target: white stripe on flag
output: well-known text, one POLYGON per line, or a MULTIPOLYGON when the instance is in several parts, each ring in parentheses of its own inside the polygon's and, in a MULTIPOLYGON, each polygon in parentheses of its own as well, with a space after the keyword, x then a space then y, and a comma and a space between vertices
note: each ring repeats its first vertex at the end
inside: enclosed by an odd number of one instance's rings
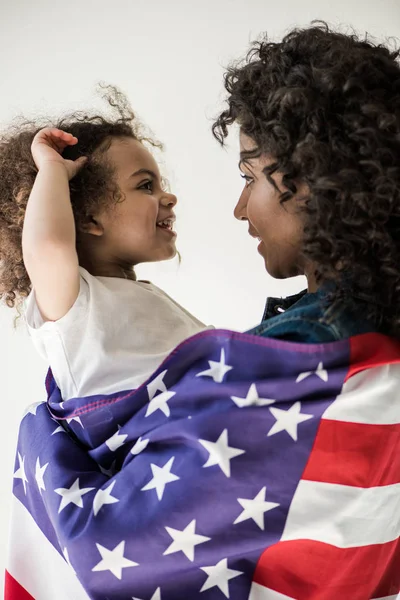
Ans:
POLYGON ((71 568, 42 532, 27 509, 17 498, 13 495, 12 516, 10 531, 10 546, 7 570, 14 579, 32 595, 35 600, 90 600, 88 596, 71 568))
POLYGON ((256 583, 253 583, 251 588, 250 593, 248 600, 294 600, 293 598, 271 589, 265 587, 256 583))
POLYGON ((376 600, 400 600, 400 593, 398 594, 392 595, 384 597, 373 599, 376 600))
POLYGON ((343 548, 380 544, 397 539, 400 535, 400 512, 399 508, 400 484, 369 488, 361 488, 335 484, 301 480, 294 495, 290 508, 281 540, 309 539, 322 542, 343 548))
POLYGON ((365 370, 352 376, 349 380, 345 382, 341 393, 337 398, 327 409, 323 415, 323 419, 329 419, 350 422, 382 425, 400 423, 400 403, 398 399, 400 384, 400 364, 391 364, 365 370))

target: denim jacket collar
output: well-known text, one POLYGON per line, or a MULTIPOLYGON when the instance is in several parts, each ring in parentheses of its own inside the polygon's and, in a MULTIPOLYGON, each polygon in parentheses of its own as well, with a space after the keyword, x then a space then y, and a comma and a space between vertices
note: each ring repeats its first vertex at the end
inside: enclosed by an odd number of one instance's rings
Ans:
POLYGON ((314 296, 314 294, 307 294, 307 290, 303 290, 303 291, 297 294, 283 298, 271 297, 267 298, 267 299, 263 315, 261 321, 264 321, 279 314, 281 314, 293 306, 299 301, 304 298, 305 299, 309 296, 314 296))

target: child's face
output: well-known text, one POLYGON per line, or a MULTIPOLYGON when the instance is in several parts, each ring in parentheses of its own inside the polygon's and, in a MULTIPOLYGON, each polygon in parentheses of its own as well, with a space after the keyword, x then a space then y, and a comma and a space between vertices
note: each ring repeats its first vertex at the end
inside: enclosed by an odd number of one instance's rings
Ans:
POLYGON ((124 196, 123 200, 96 217, 96 221, 101 225, 101 230, 103 261, 105 252, 111 262, 123 265, 135 265, 142 262, 159 261, 172 258, 176 253, 176 234, 173 230, 174 214, 173 209, 177 201, 175 196, 163 190, 161 178, 157 163, 143 144, 131 138, 113 139, 106 156, 114 166, 116 181, 124 196), (167 224, 160 223, 169 220, 167 224))
MULTIPOLYGON (((280 192, 271 185, 263 172, 263 168, 274 161, 265 157, 251 159, 245 163, 241 163, 240 167, 246 178, 245 185, 234 211, 235 217, 240 220, 247 220, 249 224, 249 234, 260 239, 258 250, 264 259, 266 268, 270 275, 279 279, 305 274, 305 266, 301 257, 301 245, 303 226, 300 214, 296 205, 296 200, 304 194, 306 190, 298 187, 298 192, 295 197, 282 205, 279 201, 280 192)), ((240 138, 240 146, 241 152, 253 149, 255 145, 251 138, 241 133, 240 138)), ((279 190, 283 191, 282 174, 276 173, 272 176, 279 190)))

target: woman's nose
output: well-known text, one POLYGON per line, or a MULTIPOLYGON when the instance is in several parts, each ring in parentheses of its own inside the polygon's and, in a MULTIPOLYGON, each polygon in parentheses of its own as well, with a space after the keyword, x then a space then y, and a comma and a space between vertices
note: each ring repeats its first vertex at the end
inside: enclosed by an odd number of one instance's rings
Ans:
POLYGON ((234 210, 234 215, 236 219, 241 220, 248 220, 247 215, 247 194, 245 189, 244 189, 241 194, 237 203, 234 210))

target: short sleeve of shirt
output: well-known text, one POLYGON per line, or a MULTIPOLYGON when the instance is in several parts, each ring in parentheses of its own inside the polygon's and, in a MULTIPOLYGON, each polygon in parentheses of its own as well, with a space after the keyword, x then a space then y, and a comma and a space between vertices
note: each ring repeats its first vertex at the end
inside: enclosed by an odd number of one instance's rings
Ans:
POLYGON ((67 376, 71 378, 72 387, 74 387, 74 378, 70 368, 65 340, 69 340, 68 346, 78 344, 84 330, 90 303, 90 276, 84 269, 80 269, 80 287, 77 299, 66 315, 57 321, 44 321, 37 304, 34 289, 30 294, 25 303, 25 320, 29 333, 38 352, 51 368, 58 387, 67 376))

